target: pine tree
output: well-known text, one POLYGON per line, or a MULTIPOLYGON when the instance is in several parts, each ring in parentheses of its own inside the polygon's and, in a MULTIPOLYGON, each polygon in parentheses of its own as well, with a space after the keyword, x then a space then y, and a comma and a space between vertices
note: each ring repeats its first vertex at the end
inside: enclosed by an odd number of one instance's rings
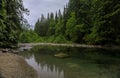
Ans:
POLYGON ((0 26, 0 36, 1 36, 0 40, 0 44, 1 48, 3 46, 5 47, 10 46, 17 43, 18 41, 18 37, 20 32, 22 28, 21 25, 22 27, 23 17, 23 13, 26 12, 24 13, 28 12, 28 10, 24 8, 22 1, 22 0, 0 0, 1 1, 0 4, 0 21, 1 25, 0 26))

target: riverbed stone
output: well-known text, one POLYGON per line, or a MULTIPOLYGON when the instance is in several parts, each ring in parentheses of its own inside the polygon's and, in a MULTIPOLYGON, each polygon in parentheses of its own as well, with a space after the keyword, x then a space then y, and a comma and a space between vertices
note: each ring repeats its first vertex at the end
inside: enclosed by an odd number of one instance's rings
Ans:
POLYGON ((70 56, 71 55, 69 55, 65 53, 58 53, 53 56, 61 58, 66 58, 70 56))

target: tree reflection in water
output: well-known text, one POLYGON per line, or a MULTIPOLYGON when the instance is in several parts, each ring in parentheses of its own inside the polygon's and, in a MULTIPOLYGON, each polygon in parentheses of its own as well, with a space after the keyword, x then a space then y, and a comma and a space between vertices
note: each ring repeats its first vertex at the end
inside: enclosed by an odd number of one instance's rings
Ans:
POLYGON ((59 68, 54 65, 52 66, 47 64, 43 62, 41 63, 37 63, 35 60, 34 55, 32 55, 31 58, 28 59, 27 57, 26 60, 30 66, 31 65, 37 72, 39 77, 42 78, 64 78, 64 71, 63 70, 59 68))
POLYGON ((53 48, 41 47, 43 48, 37 48, 39 49, 33 48, 31 51, 27 52, 22 52, 21 55, 23 55, 28 63, 29 64, 36 70, 39 76, 39 78, 119 78, 120 68, 120 52, 118 49, 117 51, 113 50, 107 50, 89 49, 71 48, 60 48, 59 51, 62 52, 60 51, 64 52, 69 51, 68 53, 72 56, 69 58, 61 59, 54 57, 54 55, 58 50, 58 46, 57 49, 53 48), (71 50, 68 50, 69 49, 71 50))

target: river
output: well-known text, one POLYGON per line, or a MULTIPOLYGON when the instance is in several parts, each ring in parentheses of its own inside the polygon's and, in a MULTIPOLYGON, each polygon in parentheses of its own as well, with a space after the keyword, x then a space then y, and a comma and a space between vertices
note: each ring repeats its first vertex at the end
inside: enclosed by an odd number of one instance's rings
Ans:
POLYGON ((37 71, 38 77, 39 78, 120 78, 120 50, 116 49, 116 50, 109 49, 93 48, 89 48, 71 47, 67 46, 69 47, 49 46, 35 46, 28 51, 23 51, 19 54, 24 57, 24 58, 27 62, 30 65, 37 71), (58 53, 64 53, 69 55, 69 57, 65 58, 60 58, 53 56, 58 53))

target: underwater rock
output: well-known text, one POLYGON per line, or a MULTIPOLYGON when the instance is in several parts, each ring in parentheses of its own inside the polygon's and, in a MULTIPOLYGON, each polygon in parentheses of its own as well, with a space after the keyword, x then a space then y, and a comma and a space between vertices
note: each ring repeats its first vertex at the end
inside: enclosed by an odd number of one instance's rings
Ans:
POLYGON ((66 58, 70 56, 71 55, 69 55, 65 53, 60 53, 53 55, 56 57, 62 58, 66 58))

